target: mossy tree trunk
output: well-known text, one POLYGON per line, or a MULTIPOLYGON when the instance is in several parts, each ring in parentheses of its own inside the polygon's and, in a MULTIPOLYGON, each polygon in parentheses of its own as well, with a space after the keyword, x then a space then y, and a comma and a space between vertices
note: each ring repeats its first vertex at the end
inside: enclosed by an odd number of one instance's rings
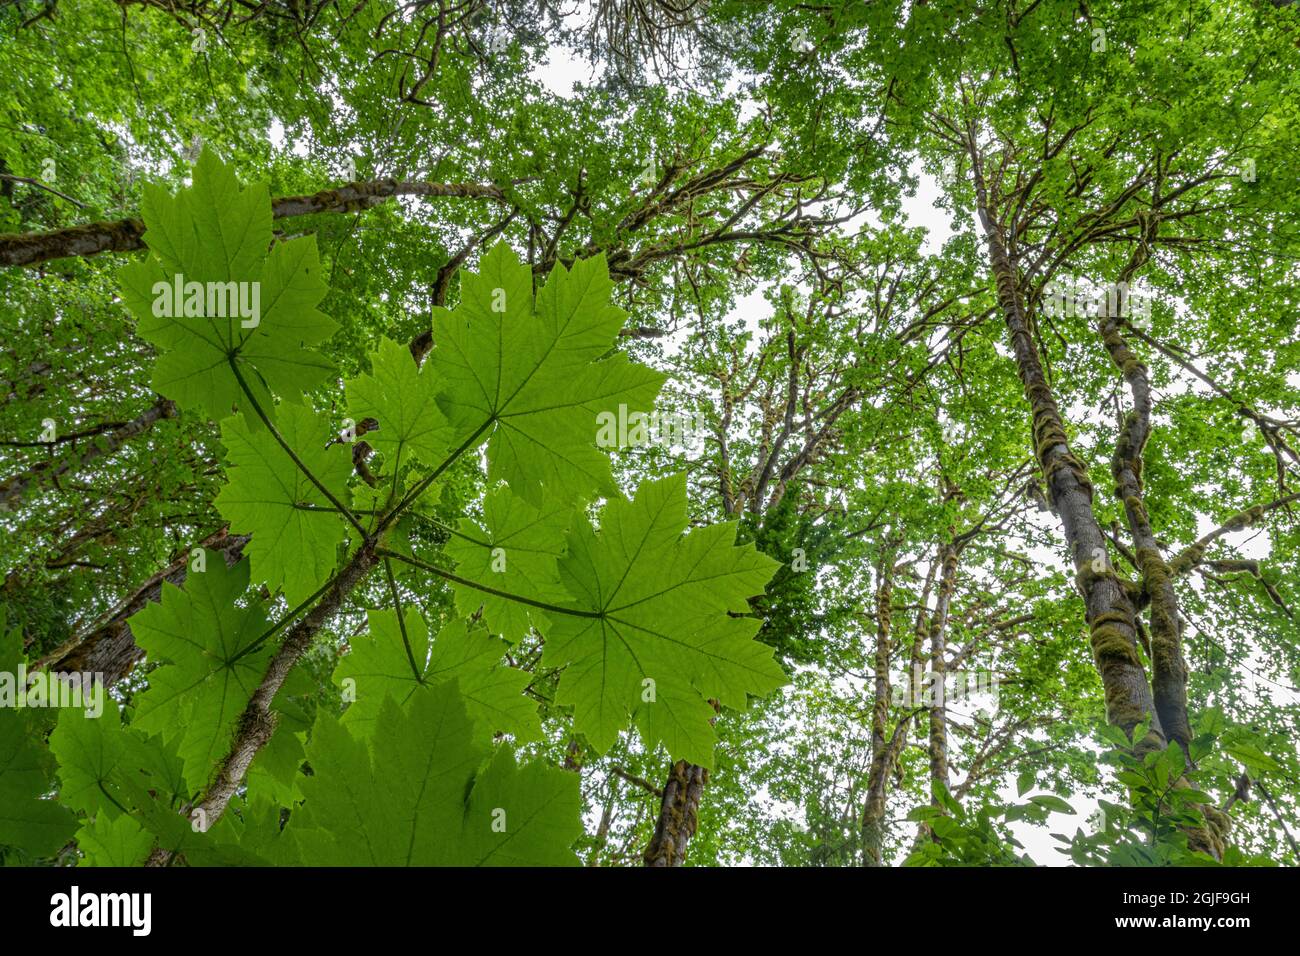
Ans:
POLYGON ((1074 564, 1076 582, 1084 600, 1094 658, 1104 686, 1108 721, 1130 733, 1141 721, 1151 719, 1151 729, 1146 741, 1138 742, 1142 749, 1164 748, 1165 736, 1154 710, 1150 687, 1138 652, 1136 612, 1127 589, 1110 566, 1105 537, 1092 509, 1093 488, 1085 467, 1071 451, 1060 409, 1046 377, 1022 299, 1017 268, 1007 254, 1004 238, 983 176, 982 157, 972 137, 967 140, 975 182, 978 215, 985 237, 986 253, 996 287, 998 305, 1007 328, 1018 374, 1031 410, 1035 457, 1046 479, 1049 501, 1060 518, 1074 564))
POLYGON ((947 660, 946 633, 950 607, 955 589, 959 554, 959 546, 946 542, 940 549, 938 560, 940 568, 936 605, 930 621, 929 634, 929 747, 931 791, 931 805, 940 806, 939 789, 948 790, 949 784, 946 726, 947 722, 946 700, 947 660))
POLYGON ((883 866, 887 781, 896 753, 896 748, 903 726, 901 719, 892 739, 888 737, 888 721, 891 697, 889 675, 889 663, 893 647, 891 642, 894 569, 894 548, 886 548, 878 567, 875 607, 876 639, 874 659, 874 694, 871 728, 872 756, 863 811, 862 836, 862 865, 870 867, 883 866))
MULTIPOLYGON (((1150 406, 1149 385, 1125 348, 1112 348, 1112 357, 1139 388, 1133 393, 1138 406, 1122 430, 1112 468, 1135 541, 1150 543, 1151 549, 1138 558, 1144 573, 1153 572, 1149 582, 1161 591, 1153 616, 1164 630, 1159 672, 1162 700, 1173 727, 1166 727, 1138 652, 1139 618, 1136 603, 1143 599, 1142 589, 1122 579, 1112 567, 1105 537, 1093 510, 1093 487, 1083 463, 1073 454, 1056 397, 1047 380, 1024 300, 1019 269, 1008 253, 1005 228, 998 214, 997 184, 985 181, 983 156, 970 129, 964 140, 974 180, 977 216, 984 235, 987 259, 996 286, 997 302, 1007 328, 1019 378, 1031 409, 1035 457, 1047 481, 1049 501, 1060 520, 1073 559, 1076 584, 1083 598, 1093 656, 1103 684, 1108 721, 1131 736, 1139 723, 1148 722, 1147 734, 1132 744, 1138 756, 1165 748, 1169 740, 1189 735, 1186 716, 1186 671, 1178 651, 1176 603, 1166 565, 1156 547, 1140 494, 1140 455, 1149 430, 1141 423, 1150 406)), ((1226 817, 1213 808, 1205 808, 1209 828, 1187 828, 1189 846, 1218 858, 1222 853, 1226 817)))

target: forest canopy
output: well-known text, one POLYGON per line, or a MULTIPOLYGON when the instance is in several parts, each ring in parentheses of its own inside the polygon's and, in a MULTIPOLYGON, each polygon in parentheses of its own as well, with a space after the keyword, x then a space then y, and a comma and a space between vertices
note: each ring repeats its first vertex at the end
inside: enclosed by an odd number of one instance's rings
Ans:
POLYGON ((0 12, 0 861, 8 866, 276 865, 1291 866, 1300 864, 1300 338, 1300 5, 1276 0, 772 0, 5 0, 0 12))

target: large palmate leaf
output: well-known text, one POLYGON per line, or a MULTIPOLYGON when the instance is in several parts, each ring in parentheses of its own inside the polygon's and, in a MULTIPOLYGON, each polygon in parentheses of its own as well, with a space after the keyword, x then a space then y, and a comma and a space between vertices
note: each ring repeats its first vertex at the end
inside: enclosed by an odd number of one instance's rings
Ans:
POLYGON ((76 826, 74 817, 67 807, 44 797, 50 788, 54 767, 49 751, 38 744, 42 731, 34 718, 43 712, 17 709, 18 696, 25 689, 19 686, 20 666, 25 664, 21 631, 7 627, 6 608, 0 604, 0 845, 17 847, 34 856, 50 856, 65 845, 76 826))
POLYGON ((93 718, 80 708, 68 708, 60 712, 57 728, 50 738, 50 750, 58 760, 61 799, 71 807, 89 814, 115 815, 118 811, 113 802, 112 775, 129 747, 129 737, 123 731, 117 703, 110 698, 106 700, 104 712, 93 718))
POLYGON ((61 798, 71 807, 89 815, 117 816, 131 800, 123 785, 125 780, 140 777, 149 780, 148 788, 156 799, 168 801, 189 793, 181 757, 159 736, 147 737, 137 725, 123 726, 118 703, 108 696, 103 712, 97 716, 73 707, 60 712, 57 726, 50 738, 50 750, 58 760, 61 798))
POLYGON ((509 748, 499 746, 486 768, 479 774, 471 791, 462 829, 458 857, 463 866, 512 866, 569 865, 575 862, 570 846, 582 832, 577 788, 572 779, 576 774, 558 771, 537 761, 519 766, 509 748))
POLYGON ((78 849, 85 855, 78 865, 85 866, 109 866, 116 867, 137 866, 147 858, 154 844, 154 835, 143 828, 129 816, 121 815, 111 817, 106 814, 99 814, 92 820, 88 820, 77 833, 78 849))
POLYGON ((174 741, 183 760, 186 782, 196 789, 206 784, 213 763, 225 755, 236 720, 263 677, 272 647, 257 644, 269 627, 262 606, 256 602, 239 605, 249 585, 249 560, 242 560, 228 569, 220 553, 209 552, 204 572, 190 572, 183 590, 164 582, 160 603, 150 604, 129 620, 136 642, 154 660, 170 662, 149 674, 149 689, 139 695, 133 727, 161 734, 167 741, 174 741))
MULTIPOLYGON (((266 583, 273 592, 280 587, 292 606, 304 601, 327 581, 337 562, 338 546, 346 535, 346 524, 319 488, 293 462, 268 430, 251 425, 245 417, 229 417, 222 424, 222 438, 230 465, 229 482, 216 498, 216 506, 236 532, 255 532, 245 550, 253 563, 255 580, 266 583)), ((338 444, 328 448, 328 429, 314 413, 302 406, 281 405, 276 428, 315 477, 342 502, 351 465, 347 450, 338 444)))
POLYGON ((104 866, 139 865, 155 845, 184 853, 191 864, 246 864, 260 861, 239 847, 227 828, 211 833, 201 832, 200 819, 181 814, 197 784, 185 781, 182 761, 174 745, 185 740, 184 734, 168 742, 159 736, 146 736, 139 728, 140 721, 124 727, 116 701, 109 698, 103 714, 96 718, 70 708, 61 711, 50 749, 58 757, 61 787, 71 806, 87 815, 77 836, 83 865, 104 866))
POLYGON ((786 678, 767 647, 753 640, 761 622, 748 615, 748 599, 761 593, 778 565, 749 545, 735 547, 735 523, 724 523, 683 533, 687 526, 685 477, 680 475, 642 484, 633 502, 618 495, 602 512, 600 531, 580 522, 569 535, 568 554, 559 560, 560 575, 581 614, 553 614, 542 658, 545 665, 563 668, 557 700, 575 708, 575 725, 601 753, 609 747, 632 714, 647 739, 662 741, 673 756, 710 766, 714 739, 710 719, 714 713, 707 700, 743 707, 749 694, 763 695, 782 685, 786 678))
POLYGON ((231 363, 232 359, 264 408, 270 408, 267 388, 291 402, 328 379, 333 369, 327 358, 304 347, 321 343, 333 333, 337 324, 315 308, 328 290, 320 270, 314 236, 272 244, 271 207, 267 186, 257 183, 242 190, 232 171, 206 149, 194 169, 192 186, 172 196, 159 186, 145 185, 142 210, 150 256, 122 267, 120 274, 123 301, 137 318, 137 332, 159 349, 153 377, 154 389, 185 407, 201 409, 217 420, 248 406, 231 363), (175 288, 177 280, 203 284, 202 315, 186 315, 183 302, 167 301, 161 287, 175 288), (228 293, 240 294, 240 283, 249 315, 232 306, 228 293), (209 302, 209 283, 215 292, 209 302))
POLYGON ((508 752, 499 751, 484 770, 492 745, 477 733, 464 707, 455 680, 417 689, 403 709, 390 697, 385 699, 368 740, 351 735, 344 726, 325 716, 319 717, 307 755, 314 772, 303 784, 305 807, 293 816, 286 832, 293 835, 303 863, 321 865, 564 865, 578 862, 569 847, 581 834, 578 776, 542 766, 517 768, 508 752))
POLYGON ((370 353, 371 371, 347 382, 346 389, 350 413, 356 422, 373 417, 380 423, 378 430, 367 433, 365 440, 388 459, 388 467, 394 471, 410 459, 418 460, 429 466, 437 465, 447 450, 451 429, 438 405, 439 382, 434 372, 417 367, 408 348, 383 338, 376 352, 370 353))
POLYGON ((529 673, 504 665, 505 644, 481 627, 468 626, 457 619, 445 625, 431 643, 427 626, 419 613, 405 613, 405 640, 394 611, 369 610, 369 632, 350 640, 351 649, 336 668, 335 678, 354 697, 343 717, 344 725, 365 735, 372 733, 385 697, 391 697, 403 706, 422 688, 455 679, 469 715, 487 738, 497 731, 510 733, 520 740, 537 739, 541 732, 535 703, 522 692, 531 679, 529 673))
POLYGON ((23 711, 5 707, 0 709, 0 844, 17 847, 34 856, 52 856, 72 837, 76 829, 75 818, 66 806, 44 797, 50 785, 53 766, 49 753, 32 733, 23 711))
POLYGON ((502 242, 483 257, 478 274, 463 274, 461 300, 454 312, 435 309, 433 335, 436 346, 427 362, 443 387, 442 405, 456 432, 455 445, 477 436, 488 438, 489 480, 505 479, 521 497, 540 507, 544 490, 556 499, 573 500, 615 492, 606 455, 595 447, 597 415, 627 406, 631 410, 649 410, 665 376, 611 352, 625 315, 609 302, 611 285, 603 256, 576 262, 571 271, 557 265, 534 302, 531 270, 502 242))
MULTIPOLYGON (((519 498, 502 485, 484 496, 482 523, 465 518, 446 545, 445 552, 457 562, 457 575, 484 586, 546 603, 563 603, 568 595, 559 580, 556 559, 563 553, 567 528, 575 513, 571 505, 547 496, 538 508, 519 498)), ((482 607, 482 618, 491 630, 512 642, 522 638, 532 626, 544 632, 548 618, 544 610, 463 585, 454 585, 457 607, 466 616, 482 607)))

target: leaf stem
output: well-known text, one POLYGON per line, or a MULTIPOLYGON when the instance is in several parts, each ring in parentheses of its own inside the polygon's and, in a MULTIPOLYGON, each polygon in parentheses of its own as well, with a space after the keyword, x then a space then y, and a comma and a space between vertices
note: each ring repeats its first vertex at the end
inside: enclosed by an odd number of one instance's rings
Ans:
POLYGON ((605 617, 604 613, 560 606, 539 601, 487 586, 459 576, 444 569, 415 558, 380 548, 375 551, 379 556, 398 560, 458 584, 475 589, 488 594, 555 613, 587 618, 600 619, 605 617))
POLYGON ((455 450, 433 471, 412 488, 382 521, 376 531, 376 536, 382 534, 419 495, 467 450, 473 446, 484 432, 496 421, 496 415, 489 418, 455 450))
POLYGON ((116 807, 125 814, 130 815, 130 811, 119 802, 107 789, 104 785, 103 780, 98 780, 97 785, 102 794, 116 807))
MULTIPOLYGON (((427 514, 416 513, 411 516, 418 521, 426 522, 451 536, 457 537, 476 545, 483 547, 492 548, 491 543, 466 534, 455 527, 427 514)), ((323 513, 338 513, 336 509, 324 506, 305 504, 293 504, 294 509, 323 513)), ((359 515, 382 515, 386 513, 376 509, 354 509, 353 513, 359 515)))
POLYGON ((326 592, 335 582, 343 572, 339 572, 326 581, 319 589, 285 615, 281 620, 266 631, 246 647, 229 660, 230 665, 256 650, 293 620, 326 592))
MULTIPOLYGON (((336 514, 343 514, 338 509, 331 506, 326 506, 303 503, 294 503, 290 506, 296 510, 300 510, 312 512, 336 514)), ((382 510, 372 509, 361 509, 353 508, 352 513, 356 515, 360 515, 371 516, 383 514, 382 510)))
POLYGON ((414 678, 418 684, 424 684, 424 678, 416 663, 406 628, 403 609, 391 565, 391 561, 386 554, 383 562, 387 580, 389 586, 397 616, 401 636, 405 650, 414 678))

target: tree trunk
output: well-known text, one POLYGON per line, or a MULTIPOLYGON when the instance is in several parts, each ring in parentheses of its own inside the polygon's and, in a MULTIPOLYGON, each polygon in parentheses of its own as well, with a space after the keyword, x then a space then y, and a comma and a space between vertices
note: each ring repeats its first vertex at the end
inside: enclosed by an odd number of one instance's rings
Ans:
POLYGON ((938 558, 941 568, 935 609, 931 618, 929 634, 930 651, 929 664, 930 673, 929 740, 931 791, 931 805, 939 806, 938 792, 940 788, 948 789, 949 783, 946 737, 946 628, 952 596, 955 589, 959 550, 955 544, 947 543, 940 550, 938 558))
MULTIPOLYGON (((1093 489, 1084 465, 1072 454, 1059 407, 1046 377, 1022 299, 1018 269, 1009 256, 982 171, 982 157, 970 133, 966 140, 975 186, 978 217, 984 233, 989 264, 996 286, 998 303, 1007 327, 1019 376, 1031 408, 1035 456, 1046 479, 1050 504, 1059 516, 1074 563, 1076 585, 1084 599, 1093 656, 1103 684, 1108 722, 1123 729, 1132 738, 1134 728, 1142 721, 1150 721, 1146 737, 1131 742, 1137 756, 1165 748, 1168 739, 1138 652, 1135 596, 1110 565, 1106 541, 1092 508, 1093 489)), ((1204 808, 1209 827, 1186 829, 1190 848, 1221 858, 1227 819, 1214 808, 1204 808)))
POLYGON ((1007 254, 999 227, 991 211, 978 153, 972 141, 970 145, 978 202, 978 214, 984 232, 989 263, 996 285, 998 303, 1008 330, 1017 370, 1031 409, 1035 456, 1047 481, 1049 501, 1060 518, 1075 567, 1077 585, 1085 601, 1092 651, 1103 683, 1108 721, 1130 733, 1140 721, 1150 718, 1151 726, 1147 739, 1136 743, 1140 750, 1163 749, 1166 741, 1154 709, 1151 691, 1138 653, 1135 611, 1126 588, 1110 566, 1106 541, 1092 509, 1093 489, 1085 468, 1071 451, 1059 407, 1046 378, 1021 300, 1017 271, 1007 254))
MULTIPOLYGON (((318 603, 291 627, 271 660, 261 681, 238 719, 232 744, 202 798, 190 809, 201 811, 210 826, 219 819, 242 783, 248 768, 258 752, 270 741, 279 720, 271 705, 289 673, 309 647, 316 634, 339 610, 350 593, 365 577, 378 561, 373 543, 367 542, 353 556, 335 577, 331 586, 318 603)), ((167 866, 175 854, 156 847, 145 862, 150 866, 167 866)))
POLYGON ((876 643, 874 661, 874 695, 871 730, 872 757, 864 806, 862 830, 863 866, 883 867, 883 849, 885 834, 886 788, 890 764, 891 745, 886 737, 890 700, 889 663, 892 649, 891 641, 893 584, 893 549, 887 549, 879 564, 876 600, 876 643))
POLYGON ((1170 568, 1159 547, 1144 504, 1142 487, 1143 451, 1150 434, 1151 390, 1146 368, 1140 363, 1119 334, 1117 322, 1113 318, 1103 321, 1101 330, 1106 347, 1130 388, 1134 404, 1126 419, 1116 445, 1112 461, 1112 474, 1116 482, 1116 492, 1122 501, 1142 579, 1143 591, 1150 599, 1150 649, 1153 672, 1154 706, 1168 738, 1176 741, 1186 750, 1192 736, 1187 710, 1186 687, 1188 672, 1183 658, 1181 636, 1182 621, 1170 568))
MULTIPOLYGON (((34 234, 0 234, 0 266, 27 266, 64 257, 87 257, 108 251, 132 251, 143 247, 144 223, 137 218, 93 223, 34 234)), ((503 200, 502 190, 493 185, 387 181, 356 182, 308 195, 279 197, 272 200, 272 215, 276 219, 323 213, 353 212, 370 208, 396 196, 484 198, 503 200)))
POLYGON ((673 867, 683 865, 689 840, 696 831, 699 802, 707 779, 707 769, 683 760, 674 764, 664 787, 661 808, 654 834, 643 855, 644 865, 650 867, 673 867))

